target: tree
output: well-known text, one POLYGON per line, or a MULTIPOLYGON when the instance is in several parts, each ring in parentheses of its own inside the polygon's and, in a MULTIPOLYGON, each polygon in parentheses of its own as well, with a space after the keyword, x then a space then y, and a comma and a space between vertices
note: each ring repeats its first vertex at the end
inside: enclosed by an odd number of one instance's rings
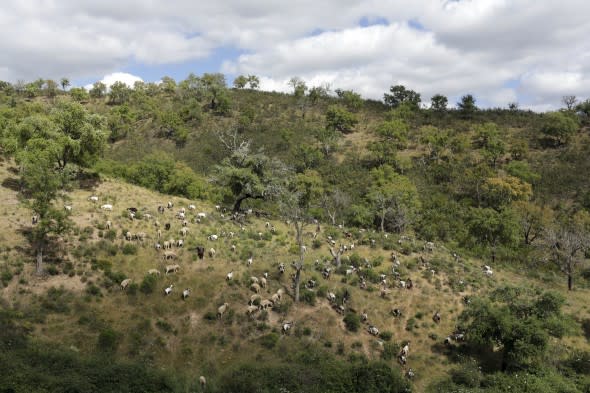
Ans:
POLYGON ((80 102, 85 101, 89 99, 89 93, 82 87, 74 87, 69 90, 69 93, 73 100, 80 102))
MULTIPOLYGON (((508 246, 514 244, 518 235, 518 222, 513 212, 508 209, 497 211, 491 208, 471 208, 467 220, 468 231, 472 238, 470 243, 477 244, 481 244, 492 247, 493 252, 498 245, 503 244, 508 246)), ((492 262, 496 261, 494 251, 492 254, 492 262)))
POLYGON ((515 371, 530 367, 536 363, 540 362, 548 347, 549 335, 559 335, 554 328, 561 318, 561 307, 564 302, 562 298, 552 293, 544 293, 536 297, 527 298, 520 288, 507 287, 497 290, 492 294, 491 301, 473 299, 460 316, 459 320, 466 332, 466 343, 484 359, 491 353, 499 353, 501 360, 500 367, 502 371, 515 371))
POLYGON ((472 94, 468 94, 461 97, 461 101, 457 103, 457 106, 462 115, 467 118, 471 117, 478 109, 476 105, 476 100, 472 94))
POLYGON ((31 229, 30 240, 36 255, 36 274, 42 274, 44 270, 43 260, 45 252, 52 240, 52 235, 61 235, 67 232, 71 226, 71 222, 68 218, 65 209, 54 206, 55 202, 65 196, 61 192, 67 179, 64 173, 56 170, 54 157, 55 153, 55 144, 49 143, 43 137, 36 137, 27 141, 26 147, 17 154, 17 160, 21 169, 21 177, 27 198, 24 203, 39 217, 38 223, 31 229))
POLYGON ((541 131, 549 142, 555 146, 557 146, 568 143, 577 130, 579 126, 578 122, 571 116, 562 112, 551 112, 544 115, 541 131))
POLYGON ((512 208, 516 214, 520 225, 520 231, 524 244, 528 245, 532 244, 535 240, 540 239, 549 225, 553 218, 553 213, 549 208, 544 206, 542 207, 527 201, 517 201, 512 204, 512 208))
POLYGON ((293 77, 289 80, 288 84, 293 88, 293 92, 294 96, 299 98, 304 96, 306 91, 308 90, 308 88, 305 82, 301 78, 297 77, 293 77))
POLYGON ((346 90, 336 89, 335 92, 342 103, 345 106, 352 112, 357 112, 361 109, 363 105, 363 101, 361 95, 351 90, 346 90))
POLYGON ((343 107, 338 105, 332 105, 327 109, 326 116, 326 128, 329 130, 335 130, 344 133, 352 132, 355 126, 358 122, 357 117, 352 113, 347 110, 343 107))
POLYGON ((314 132, 314 136, 319 146, 319 148, 324 155, 325 158, 328 158, 337 147, 339 139, 341 138, 341 134, 336 131, 332 129, 327 128, 323 129, 319 128, 314 132))
POLYGON ((301 274, 304 267, 305 248, 303 236, 304 230, 311 220, 310 209, 313 203, 321 194, 321 180, 316 172, 312 171, 307 171, 302 174, 298 174, 291 178, 279 194, 279 208, 282 217, 293 225, 295 229, 295 239, 299 252, 299 260, 292 263, 292 267, 295 269, 294 286, 294 301, 298 304, 300 297, 300 292, 301 274))
POLYGON ((439 94, 435 94, 435 95, 431 97, 431 109, 438 112, 442 112, 446 111, 448 103, 448 100, 446 96, 439 94))
POLYGON ((239 76, 235 78, 233 82, 233 86, 238 89, 242 89, 245 88, 248 82, 248 81, 247 77, 243 75, 239 75, 239 76))
POLYGON ((120 105, 126 103, 129 99, 131 95, 131 90, 128 85, 120 81, 116 81, 110 86, 109 99, 109 104, 116 105, 120 105))
POLYGON ((575 274, 584 261, 584 253, 590 249, 590 235, 586 227, 574 222, 547 229, 545 238, 547 243, 551 260, 567 276, 568 284, 568 290, 573 290, 573 280, 575 274))
POLYGON ((381 143, 386 143, 394 145, 396 149, 403 149, 407 147, 409 127, 404 120, 396 119, 391 120, 382 122, 377 127, 375 131, 379 138, 381 143))
POLYGON ((372 184, 367 193, 367 199, 373 206, 376 212, 381 232, 385 232, 386 226, 389 226, 393 231, 402 232, 409 224, 413 222, 420 207, 420 201, 418 196, 418 192, 414 184, 407 177, 397 174, 389 165, 384 165, 371 171, 372 184))
POLYGON ((92 88, 91 88, 89 92, 91 98, 102 98, 106 95, 107 89, 107 85, 102 82, 99 81, 94 83, 92 88))
POLYGON ((522 181, 516 177, 506 175, 504 176, 496 176, 487 178, 481 187, 488 205, 498 210, 514 201, 526 201, 530 199, 533 193, 531 185, 522 181))
POLYGON ((564 96, 563 96, 561 102, 565 105, 567 110, 569 111, 573 111, 577 103, 577 99, 575 95, 566 95, 564 96))
POLYGON ((337 219, 339 213, 346 210, 350 203, 350 196, 338 188, 334 188, 329 190, 324 191, 321 195, 320 203, 322 207, 330 219, 331 225, 336 225, 337 219))
POLYGON ((420 94, 412 90, 406 89, 406 87, 402 85, 397 85, 389 87, 391 94, 384 93, 384 103, 394 108, 403 103, 407 103, 414 109, 418 109, 420 105, 421 101, 420 94))
POLYGON ((160 88, 165 94, 172 95, 176 92, 176 88, 177 86, 176 82, 173 78, 168 76, 165 76, 161 78, 160 88))
POLYGON ((26 118, 18 124, 15 130, 15 134, 19 142, 19 148, 25 149, 30 140, 44 140, 54 164, 62 172, 69 163, 81 166, 87 166, 95 162, 97 157, 102 153, 106 143, 106 133, 104 129, 104 120, 101 116, 89 114, 83 106, 78 103, 65 101, 57 104, 48 117, 41 115, 34 115, 26 118))
POLYGON ((48 97, 52 98, 56 96, 57 94, 58 86, 56 82, 53 80, 50 79, 46 80, 44 85, 45 87, 45 93, 48 97))
POLYGON ((227 93, 227 87, 225 77, 222 73, 205 73, 198 79, 197 90, 200 99, 209 102, 209 108, 218 114, 222 115, 228 113, 230 109, 230 102, 227 93))
POLYGON ((62 85, 62 90, 65 91, 68 86, 69 88, 70 84, 70 80, 66 77, 62 77, 60 81, 61 87, 62 85))
POLYGON ((260 84, 260 79, 255 75, 248 75, 247 79, 247 83, 248 83, 250 89, 258 89, 260 84))
POLYGON ((501 157, 506 153, 505 144, 502 138, 501 133, 498 127, 495 123, 488 122, 477 128, 477 135, 475 141, 478 146, 483 149, 483 154, 490 162, 493 168, 495 168, 498 160, 501 157))
POLYGON ((239 212, 243 201, 249 199, 269 200, 275 197, 280 193, 282 185, 285 181, 288 171, 285 165, 278 159, 270 158, 261 151, 255 153, 251 152, 250 141, 242 140, 234 129, 216 134, 230 154, 220 164, 215 167, 213 181, 217 184, 228 188, 233 197, 233 212, 239 212))

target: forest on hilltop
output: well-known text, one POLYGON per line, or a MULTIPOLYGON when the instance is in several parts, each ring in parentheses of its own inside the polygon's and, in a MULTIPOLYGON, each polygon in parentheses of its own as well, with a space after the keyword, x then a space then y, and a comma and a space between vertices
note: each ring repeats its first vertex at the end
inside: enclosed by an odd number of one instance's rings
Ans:
MULTIPOLYGON (((20 204, 40 221, 26 234, 40 273, 53 267, 52 247, 57 238, 76 232, 76 225, 62 206, 69 200, 67 194, 108 177, 156 192, 227 209, 228 215, 252 210, 260 219, 295 223, 293 246, 303 268, 302 229, 314 221, 328 228, 346 228, 350 236, 371 247, 367 233, 375 234, 384 250, 417 257, 419 246, 391 239, 414 238, 446 247, 467 261, 471 259, 550 286, 536 291, 499 284, 467 306, 457 319, 470 332, 464 349, 448 358, 456 366, 444 379, 428 381, 423 388, 433 392, 505 392, 509 384, 524 392, 590 392, 589 322, 587 305, 578 311, 567 308, 569 293, 590 289, 590 131, 590 99, 579 103, 575 97, 563 97, 564 109, 543 114, 521 109, 513 102, 505 108, 478 109, 476 98, 467 93, 453 108, 444 95, 437 94, 424 106, 420 93, 400 85, 384 87, 384 101, 366 100, 354 91, 307 85, 299 78, 290 79, 291 94, 259 91, 257 76, 238 76, 230 88, 222 74, 190 75, 182 82, 164 76, 159 84, 138 82, 131 87, 118 81, 109 88, 99 81, 89 90, 69 86, 69 79, 11 83, 0 81, 0 151, 6 163, 14 163, 20 204), (560 352, 560 340, 585 334, 586 344, 560 352), (499 347, 502 359, 490 360, 499 347)), ((253 370, 247 361, 218 374, 218 391, 237 391, 241 383, 252 391, 267 391, 282 384, 293 391, 315 391, 311 388, 285 382, 289 373, 304 375, 312 364, 318 371, 308 376, 313 385, 332 391, 353 391, 366 382, 365 391, 409 391, 412 385, 382 357, 381 361, 339 358, 307 348, 283 358, 275 368, 270 363, 253 370)), ((27 318, 4 304, 0 317, 0 347, 7 350, 0 369, 19 378, 52 371, 10 366, 32 356, 40 362, 76 363, 79 381, 119 374, 148 379, 155 392, 197 389, 189 381, 177 380, 139 364, 108 364, 103 354, 65 355, 59 348, 39 349, 28 340, 27 318), (102 376, 91 375, 93 369, 105 372, 102 376)), ((5 265, 2 282, 10 282, 13 273, 5 265)), ((112 338, 103 330, 102 342, 107 348, 112 338)), ((148 391, 148 387, 129 386, 126 391, 148 391)), ((58 381, 48 380, 53 389, 65 389, 58 381)), ((117 391, 118 387, 106 386, 100 391, 117 391)), ((85 391, 100 389, 97 382, 85 391)), ((317 241, 313 249, 327 246, 317 241)))

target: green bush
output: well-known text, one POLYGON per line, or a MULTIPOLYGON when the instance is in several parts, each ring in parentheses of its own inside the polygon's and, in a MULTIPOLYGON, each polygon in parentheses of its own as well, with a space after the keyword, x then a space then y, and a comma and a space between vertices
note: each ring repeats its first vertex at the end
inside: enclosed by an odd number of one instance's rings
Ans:
POLYGON ((56 266, 52 265, 48 265, 46 269, 46 272, 50 275, 58 275, 59 273, 59 271, 56 266))
POLYGON ((97 346, 99 351, 110 353, 115 352, 119 344, 119 334, 111 328, 108 328, 102 331, 101 331, 98 337, 98 341, 97 346))
POLYGON ((315 306, 316 300, 316 293, 313 291, 307 289, 303 289, 303 290, 300 294, 301 301, 302 301, 311 306, 315 306))
POLYGON ((137 246, 134 245, 129 243, 126 243, 122 248, 122 253, 125 255, 136 255, 137 253, 137 246))
POLYGON ((345 315, 344 320, 345 325, 348 330, 352 332, 357 332, 359 329, 361 325, 361 321, 359 316, 355 313, 350 313, 350 312, 345 315))
POLYGON ((258 342, 264 347, 268 349, 273 349, 276 345, 279 339, 280 338, 278 334, 274 333, 270 333, 268 334, 263 336, 258 339, 258 342))
POLYGON ((142 293, 146 294, 150 294, 154 292, 157 286, 157 275, 148 274, 146 275, 145 275, 140 285, 139 289, 142 293))
POLYGON ((393 335, 394 334, 390 331, 382 331, 384 332, 380 332, 379 336, 382 340, 386 341, 390 341, 392 339, 393 335))

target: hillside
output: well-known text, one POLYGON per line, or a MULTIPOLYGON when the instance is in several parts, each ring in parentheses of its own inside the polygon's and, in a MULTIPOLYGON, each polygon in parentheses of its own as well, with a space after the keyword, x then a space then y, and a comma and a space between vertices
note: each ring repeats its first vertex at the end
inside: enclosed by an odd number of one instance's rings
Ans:
MULTIPOLYGON (((468 115, 452 109, 442 113, 363 100, 359 108, 342 97, 323 96, 319 99, 228 88, 228 110, 210 109, 205 98, 185 98, 180 89, 149 94, 134 89, 123 104, 92 97, 77 105, 72 97, 21 99, 10 105, 10 94, 4 93, 2 119, 3 160, 0 166, 1 235, 1 324, 28 338, 32 354, 55 350, 55 358, 76 356, 100 370, 109 364, 149 376, 166 391, 199 391, 199 376, 206 376, 208 391, 354 391, 505 391, 504 386, 530 384, 530 391, 585 391, 589 386, 589 295, 588 252, 576 253, 571 290, 551 251, 551 235, 564 228, 585 236, 590 225, 588 195, 588 134, 582 117, 566 140, 557 142, 541 131, 555 118, 523 111, 481 110, 468 115), (36 176, 29 163, 53 161, 53 144, 77 115, 85 131, 100 116, 111 135, 102 152, 90 143, 60 168, 36 176), (253 277, 261 279, 268 272, 267 285, 259 295, 268 300, 281 288, 287 293, 270 308, 246 315, 253 277), (43 275, 35 274, 35 230, 64 220, 70 229, 47 234, 43 275), (49 193, 52 186, 56 191, 47 209, 54 221, 33 224, 31 207, 49 193), (294 302, 291 264, 302 256, 301 302, 294 302), (182 239, 184 246, 171 248, 178 258, 167 260, 155 244, 182 239), (225 146, 228 136, 248 143, 246 151, 225 146), (301 254, 294 221, 304 222, 301 254), (251 193, 235 217, 231 209, 245 193, 251 193), (184 224, 175 215, 186 208, 187 236, 180 235, 184 224), (400 364, 399 351, 409 342, 407 364, 400 364), (342 248, 342 267, 336 266, 331 252, 342 248), (126 239, 126 233, 145 233, 144 240, 126 239), (177 273, 165 274, 166 264, 179 264, 177 273), (34 145, 38 133, 51 149, 34 145), (229 309, 218 319, 217 308, 226 302, 229 309), (444 340, 454 333, 464 334, 465 340, 444 340), (197 257, 196 246, 206 249, 203 261, 197 257), (379 336, 369 334, 369 325, 379 328, 379 336), (123 290, 119 284, 129 277, 131 284, 123 290), (192 291, 184 301, 180 295, 187 287, 192 291), (128 208, 138 209, 134 219, 130 218, 128 208), (34 192, 35 183, 49 188, 34 192), (328 267, 332 272, 327 280, 322 273, 328 267), (336 294, 336 304, 328 299, 328 293, 336 294), (43 181, 57 173, 55 183, 43 181), (412 289, 401 287, 410 278, 412 289), (158 211, 170 201, 174 207, 158 211), (432 318, 439 311, 440 323, 432 318), (347 123, 350 114, 357 123, 347 123), (172 284, 170 296, 163 293, 172 284)), ((1 336, 8 360, 31 354, 13 346, 16 337, 1 336)), ((15 377, 0 387, 15 390, 27 377, 2 369, 15 377)), ((32 379, 47 380, 40 370, 31 368, 32 379)), ((559 111, 558 121, 578 115, 559 111)), ((91 380, 82 369, 80 380, 91 380)))

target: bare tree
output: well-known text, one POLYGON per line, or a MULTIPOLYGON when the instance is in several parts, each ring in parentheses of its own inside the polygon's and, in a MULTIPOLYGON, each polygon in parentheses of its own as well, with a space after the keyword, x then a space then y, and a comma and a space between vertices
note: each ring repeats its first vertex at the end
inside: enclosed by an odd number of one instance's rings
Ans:
POLYGON ((341 267, 341 257, 344 252, 344 248, 341 244, 336 250, 335 252, 334 249, 331 245, 329 248, 330 254, 332 255, 334 263, 337 267, 341 267))
POLYGON ((573 110, 577 102, 577 99, 575 95, 566 95, 562 97, 562 102, 566 107, 569 111, 573 110))
POLYGON ((338 189, 334 189, 330 191, 323 193, 321 197, 321 205, 324 210, 329 217, 332 225, 336 225, 337 216, 339 212, 344 210, 349 204, 350 200, 349 196, 342 191, 338 189))
POLYGON ((552 228, 546 231, 546 238, 550 252, 551 261, 556 264, 562 272, 566 274, 568 279, 568 290, 573 290, 573 276, 584 261, 584 252, 590 248, 590 238, 587 233, 580 228, 570 227, 561 227, 556 229, 552 228))

